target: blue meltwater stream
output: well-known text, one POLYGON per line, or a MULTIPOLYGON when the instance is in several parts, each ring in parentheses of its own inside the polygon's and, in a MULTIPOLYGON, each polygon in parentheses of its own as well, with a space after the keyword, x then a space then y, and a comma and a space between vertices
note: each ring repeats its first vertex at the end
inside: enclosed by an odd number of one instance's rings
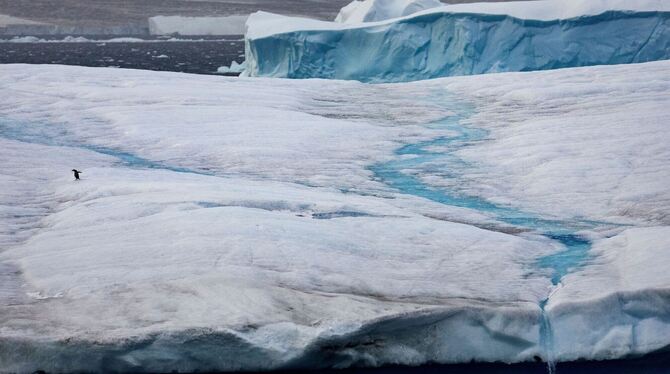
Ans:
MULTIPOLYGON (((461 159, 454 153, 458 150, 486 139, 489 135, 486 130, 470 127, 461 123, 473 113, 473 107, 457 103, 454 108, 448 107, 454 114, 430 125, 432 127, 448 130, 451 135, 404 146, 395 151, 397 157, 390 161, 374 165, 371 169, 376 179, 402 193, 422 197, 442 204, 473 209, 487 214, 501 222, 545 237, 562 245, 562 250, 558 252, 538 259, 535 265, 539 269, 551 272, 551 280, 554 285, 558 284, 563 276, 586 262, 591 244, 589 240, 579 235, 579 231, 595 228, 600 223, 588 221, 567 221, 544 219, 535 214, 511 207, 498 205, 476 196, 468 195, 449 187, 437 187, 426 184, 421 180, 420 175, 442 178, 449 185, 457 186, 463 172, 477 167, 461 159)), ((548 298, 539 303, 542 310, 542 321, 540 321, 540 340, 550 374, 556 371, 552 352, 553 340, 551 326, 544 310, 548 298)))
MULTIPOLYGON (((489 136, 486 130, 470 127, 461 123, 473 113, 473 108, 456 102, 455 107, 449 109, 456 114, 430 125, 448 131, 451 135, 403 146, 395 151, 396 159, 370 167, 376 179, 402 193, 422 197, 442 204, 473 209, 488 214, 501 222, 545 237, 561 244, 565 249, 554 254, 539 258, 536 264, 537 268, 551 271, 552 284, 556 285, 565 274, 583 264, 587 258, 591 243, 577 233, 595 227, 600 223, 587 221, 565 221, 545 219, 533 214, 512 207, 497 205, 481 198, 462 193, 453 188, 438 188, 424 183, 418 175, 438 176, 456 187, 462 172, 476 167, 459 158, 455 153, 459 149, 484 140, 489 136)), ((168 170, 183 173, 208 174, 200 171, 172 166, 143 158, 115 149, 83 143, 67 131, 64 126, 27 124, 0 119, 0 137, 29 143, 80 148, 115 157, 123 164, 130 167, 168 170)), ((544 312, 545 300, 540 303, 543 317, 540 325, 541 343, 550 373, 554 373, 551 326, 544 312)))
POLYGON ((94 152, 114 157, 122 164, 129 167, 145 169, 159 169, 182 173, 189 173, 207 175, 213 175, 206 172, 180 167, 176 167, 162 162, 154 161, 137 156, 133 154, 112 148, 84 143, 80 141, 74 136, 63 126, 56 124, 50 124, 46 125, 5 120, 0 117, 0 137, 21 142, 51 146, 58 146, 83 149, 94 152))

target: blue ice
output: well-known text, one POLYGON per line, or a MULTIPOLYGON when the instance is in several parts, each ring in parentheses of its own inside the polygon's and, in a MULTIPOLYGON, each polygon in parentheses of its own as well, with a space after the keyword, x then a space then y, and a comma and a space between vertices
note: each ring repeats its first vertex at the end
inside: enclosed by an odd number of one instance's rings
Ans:
POLYGON ((670 12, 652 11, 643 12, 609 11, 601 14, 551 21, 526 20, 503 15, 435 12, 384 24, 343 29, 303 30, 275 34, 246 40, 246 59, 252 76, 299 78, 323 78, 357 80, 365 82, 401 82, 449 76, 502 72, 542 70, 582 66, 644 62, 670 59, 670 12))

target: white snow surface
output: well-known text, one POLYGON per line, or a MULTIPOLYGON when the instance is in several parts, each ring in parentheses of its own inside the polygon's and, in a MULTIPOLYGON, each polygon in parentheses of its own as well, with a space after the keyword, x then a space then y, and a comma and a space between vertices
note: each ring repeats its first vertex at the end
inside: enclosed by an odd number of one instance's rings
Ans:
POLYGON ((373 22, 406 16, 420 11, 444 5, 439 0, 365 0, 363 1, 355 0, 341 9, 335 19, 335 22, 346 23, 352 23, 373 22))
POLYGON ((433 11, 442 11, 456 13, 501 14, 523 19, 546 20, 565 19, 588 15, 595 15, 612 10, 636 11, 640 12, 647 11, 670 11, 670 3, 664 0, 638 0, 634 1, 624 0, 543 0, 541 1, 484 2, 479 3, 450 4, 438 9, 429 10, 420 14, 424 14, 433 11))
MULTIPOLYGON (((670 62, 452 78, 401 84, 374 85, 323 80, 240 79, 145 71, 57 66, 0 65, 0 316, 0 358, 6 371, 138 371, 263 369, 362 364, 491 361, 517 362, 545 356, 541 346, 539 302, 549 296, 548 313, 554 320, 556 359, 611 358, 648 352, 667 346, 669 278, 657 269, 667 264, 670 191, 669 131, 670 62), (368 166, 390 159, 396 147, 449 134, 449 130, 427 125, 455 111, 460 100, 476 108, 467 123, 490 131, 486 139, 457 152, 472 167, 462 176, 462 191, 550 217, 604 220, 628 225, 587 233, 595 242, 588 265, 563 278, 559 287, 552 290, 546 273, 533 267, 538 258, 560 250, 553 242, 509 230, 486 214, 398 193, 373 178, 368 166), (134 155, 129 167, 103 149, 134 155), (71 168, 83 170, 82 181, 72 181, 71 168), (153 168, 143 167, 137 157, 153 163, 153 168)), ((436 188, 450 183, 438 174, 418 176, 436 188)))
MULTIPOLYGON (((659 140, 670 140, 667 129, 670 118, 670 75, 666 74, 667 61, 656 64, 636 64, 629 67, 624 65, 587 69, 583 68, 552 71, 537 74, 543 79, 526 79, 535 75, 523 73, 498 74, 470 79, 455 78, 448 81, 447 87, 458 94, 474 97, 478 111, 469 119, 474 126, 489 130, 491 140, 458 151, 458 155, 471 162, 480 165, 481 169, 466 173, 459 181, 461 189, 504 205, 520 203, 528 210, 559 217, 583 217, 588 219, 650 225, 670 225, 670 195, 666 186, 670 180, 670 149, 659 140), (641 66, 633 81, 625 72, 641 66), (589 70, 594 73, 590 78, 585 75, 589 70)), ((435 186, 442 183, 434 180, 435 186)))
POLYGON ((664 270, 670 260, 670 226, 652 226, 627 229, 617 235, 601 241, 592 249, 595 259, 591 266, 566 276, 564 284, 558 291, 553 293, 550 306, 573 302, 582 302, 605 297, 611 294, 611 289, 615 288, 619 293, 629 293, 647 289, 654 289, 661 288, 670 283, 670 273, 664 270))
MULTIPOLYGON (((380 20, 376 22, 354 23, 332 22, 296 17, 290 17, 264 12, 252 13, 246 23, 245 37, 252 39, 258 39, 272 35, 304 30, 340 30, 389 24, 396 22, 400 19, 407 19, 431 13, 462 13, 504 15, 522 19, 537 20, 546 20, 565 19, 588 15, 596 15, 610 10, 633 11, 670 11, 670 2, 663 0, 543 0, 535 1, 492 2, 478 3, 451 4, 438 7, 433 7, 401 17, 380 20)), ((348 13, 354 10, 350 3, 343 12, 348 13)))
POLYGON ((244 34, 244 26, 248 16, 244 15, 230 15, 232 16, 209 17, 168 16, 156 16, 148 18, 150 35, 164 35, 176 33, 182 35, 239 35, 244 34))
POLYGON ((598 242, 592 250, 595 259, 591 265, 564 278, 562 287, 552 294, 548 308, 555 334, 554 344, 558 357, 564 360, 572 360, 582 357, 593 359, 605 359, 612 356, 639 355, 651 351, 667 348, 670 343, 667 338, 670 334, 670 324, 666 323, 670 312, 670 273, 666 270, 670 260, 670 225, 629 229, 611 238, 598 242), (575 340, 573 332, 585 327, 597 330, 589 337, 575 340))

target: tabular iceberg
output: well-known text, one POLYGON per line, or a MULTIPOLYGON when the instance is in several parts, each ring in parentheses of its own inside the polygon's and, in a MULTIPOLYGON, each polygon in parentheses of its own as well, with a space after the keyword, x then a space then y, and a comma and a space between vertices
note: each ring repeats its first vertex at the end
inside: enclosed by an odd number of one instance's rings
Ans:
POLYGON ((448 76, 503 72, 541 70, 569 67, 654 61, 670 58, 670 3, 653 0, 634 2, 615 0, 591 2, 546 1, 499 4, 473 4, 432 8, 404 17, 377 22, 355 23, 326 22, 288 17, 259 12, 252 15, 247 22, 246 43, 247 75, 272 77, 352 79, 367 82, 400 82, 448 76))
POLYGON ((372 22, 401 17, 410 15, 420 11, 444 5, 439 0, 367 0, 363 1, 355 0, 342 8, 335 19, 335 22, 348 23, 372 22))
MULTIPOLYGON (((2 65, 0 74, 0 240, 0 372, 148 372, 283 369, 488 361, 611 359, 660 351, 670 346, 670 274, 665 269, 670 261, 670 151, 669 144, 670 60, 650 63, 448 78, 401 84, 366 85, 355 81, 238 79, 133 70, 53 66, 2 65), (424 167, 404 171, 437 191, 452 189, 494 204, 536 212, 546 219, 604 222, 582 234, 594 243, 588 259, 553 286, 548 272, 536 266, 538 259, 561 251, 556 242, 524 230, 514 230, 481 209, 456 207, 392 188, 373 177, 370 166, 410 158, 392 152, 454 135, 454 129, 434 126, 435 122, 472 107, 459 126, 485 130, 488 136, 463 145, 447 155, 463 161, 454 171, 457 186, 440 165, 454 160, 432 155, 424 167), (83 180, 72 182, 71 167, 84 169, 83 180)), ((444 153, 444 144, 431 143, 426 152, 444 153)))

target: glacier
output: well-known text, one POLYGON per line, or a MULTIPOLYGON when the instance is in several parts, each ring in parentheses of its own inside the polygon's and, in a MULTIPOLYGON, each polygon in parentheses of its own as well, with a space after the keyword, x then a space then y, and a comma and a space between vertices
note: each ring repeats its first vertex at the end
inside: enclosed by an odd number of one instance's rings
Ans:
POLYGON ((134 371, 139 372, 255 370, 440 363, 553 361, 598 360, 633 357, 669 349, 670 280, 667 276, 670 198, 670 131, 670 60, 647 63, 443 78, 406 83, 370 85, 354 81, 231 78, 133 70, 31 65, 0 65, 0 309, 0 372, 134 371), (577 258, 562 259, 572 244, 544 232, 558 223, 583 244, 577 258), (83 169, 82 181, 73 182, 69 169, 83 169))
POLYGON ((593 65, 630 63, 670 59, 670 4, 655 0, 628 2, 619 0, 571 1, 546 0, 534 2, 516 2, 496 4, 465 4, 434 7, 399 18, 382 19, 397 14, 403 7, 387 12, 374 8, 366 12, 359 10, 370 2, 365 2, 352 9, 343 9, 344 14, 351 18, 351 22, 329 22, 281 16, 262 12, 252 14, 247 22, 245 37, 247 68, 245 75, 267 77, 344 79, 368 82, 401 82, 449 76, 504 72, 542 70, 593 65), (367 16, 379 22, 365 22, 367 16), (390 15, 373 17, 377 12, 390 15))

